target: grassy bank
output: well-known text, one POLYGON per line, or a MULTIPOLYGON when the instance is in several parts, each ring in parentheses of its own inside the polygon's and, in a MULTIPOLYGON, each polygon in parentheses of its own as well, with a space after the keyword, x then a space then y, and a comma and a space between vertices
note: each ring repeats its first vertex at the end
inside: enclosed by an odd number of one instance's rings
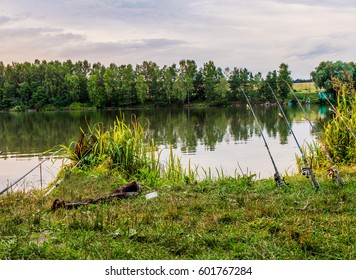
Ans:
POLYGON ((296 175, 286 179, 289 185, 283 189, 277 188, 273 180, 253 181, 247 177, 204 180, 199 182, 158 180, 141 181, 142 192, 136 197, 91 205, 74 210, 57 209, 54 213, 51 209, 51 204, 56 197, 72 201, 93 197, 115 190, 122 184, 126 182, 119 173, 104 174, 81 171, 71 173, 50 196, 43 200, 39 199, 43 193, 23 194, 7 194, 2 196, 0 202, 0 259, 356 259, 356 226, 354 222, 356 210, 356 180, 355 169, 349 168, 341 173, 347 183, 344 187, 337 186, 326 177, 318 174, 322 188, 318 191, 312 188, 311 182, 301 175, 296 175), (145 194, 158 191, 158 197, 146 201, 145 194))

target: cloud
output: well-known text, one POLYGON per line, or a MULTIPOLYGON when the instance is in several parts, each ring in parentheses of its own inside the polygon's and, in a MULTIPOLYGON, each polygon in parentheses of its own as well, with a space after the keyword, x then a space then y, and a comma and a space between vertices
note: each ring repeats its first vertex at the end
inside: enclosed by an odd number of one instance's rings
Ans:
MULTIPOLYGON (((77 44, 73 44, 62 50, 58 53, 59 56, 64 58, 73 57, 95 61, 99 61, 105 64, 113 63, 132 64, 138 64, 145 60, 153 60, 152 56, 155 54, 168 52, 173 49, 188 45, 186 41, 162 38, 158 38, 156 39, 148 39, 112 42, 94 42, 88 41, 80 42, 77 44)), ((158 64, 161 61, 155 60, 158 64)))
POLYGON ((308 50, 303 52, 304 53, 297 54, 297 57, 301 59, 312 59, 320 57, 327 55, 333 55, 339 53, 340 53, 344 50, 338 47, 325 44, 319 44, 314 46, 308 50))
POLYGON ((312 0, 314 1, 306 0, 268 0, 266 1, 280 2, 286 4, 299 4, 309 6, 313 6, 332 7, 341 7, 339 6, 346 7, 356 7, 356 2, 353 0, 341 0, 343 1, 337 0, 312 0))
POLYGON ((65 32, 63 30, 54 28, 0 28, 0 36, 4 43, 12 44, 10 43, 15 40, 14 44, 16 44, 16 41, 25 42, 29 44, 34 44, 55 45, 62 44, 74 41, 81 41, 85 39, 84 36, 76 34, 65 32))
POLYGON ((356 39, 354 29, 355 23, 356 1, 343 0, 342 5, 336 0, 315 1, 299 0, 251 0, 247 1, 225 0, 218 1, 206 0, 71 0, 56 1, 40 0, 2 0, 0 14, 1 59, 8 61, 21 61, 33 57, 41 59, 85 59, 110 63, 140 63, 144 60, 152 60, 161 65, 174 63, 182 59, 193 59, 200 65, 212 59, 219 67, 245 67, 252 71, 265 73, 278 67, 281 62, 290 63, 292 72, 306 77, 320 60, 329 57, 350 60, 354 59, 354 47, 356 39))
POLYGON ((11 19, 11 18, 6 17, 4 16, 0 16, 0 26, 12 20, 11 19))
POLYGON ((60 29, 52 28, 0 28, 0 37, 2 40, 0 47, 1 59, 6 63, 10 63, 14 61, 21 62, 25 60, 30 61, 37 59, 57 59, 56 55, 61 48, 65 48, 66 45, 76 44, 85 41, 85 37, 77 34, 66 32, 60 29))
MULTIPOLYGON (((291 57, 295 57, 296 59, 309 60, 314 60, 318 59, 321 60, 329 58, 329 60, 335 59, 339 56, 340 61, 345 54, 353 54, 353 47, 356 43, 356 32, 340 32, 338 33, 334 33, 326 34, 322 36, 310 39, 304 42, 300 42, 295 49, 295 53, 291 53, 291 57)), ((348 60, 352 60, 351 55, 348 60)))

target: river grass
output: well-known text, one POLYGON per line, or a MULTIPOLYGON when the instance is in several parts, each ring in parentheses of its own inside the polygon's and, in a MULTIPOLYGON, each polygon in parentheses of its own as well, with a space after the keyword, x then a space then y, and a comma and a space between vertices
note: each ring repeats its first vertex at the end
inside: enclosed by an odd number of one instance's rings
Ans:
POLYGON ((355 223, 356 203, 356 180, 355 169, 349 167, 340 171, 346 182, 345 187, 340 187, 321 174, 317 173, 321 186, 320 190, 315 190, 309 180, 299 174, 286 178, 288 185, 283 188, 278 188, 272 179, 254 181, 248 177, 209 179, 197 182, 188 180, 146 179, 140 182, 143 191, 137 196, 132 198, 90 205, 74 210, 59 209, 53 213, 51 206, 54 199, 61 198, 70 201, 93 197, 113 191, 126 182, 119 173, 98 173, 79 171, 70 173, 59 187, 46 198, 40 199, 44 192, 4 194, 0 200, 0 259, 181 259, 260 259, 264 260, 317 259, 356 259, 356 227, 355 223), (158 197, 147 200, 145 195, 152 192, 158 192, 158 197))

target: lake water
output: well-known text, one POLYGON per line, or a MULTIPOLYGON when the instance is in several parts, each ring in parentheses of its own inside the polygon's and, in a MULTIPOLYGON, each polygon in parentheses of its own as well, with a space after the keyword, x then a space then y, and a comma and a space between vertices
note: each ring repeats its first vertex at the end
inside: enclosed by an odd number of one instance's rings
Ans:
MULTIPOLYGON (((170 144, 175 154, 180 157, 183 165, 187 166, 189 161, 192 166, 197 165, 201 167, 201 174, 210 169, 215 176, 223 170, 225 175, 241 174, 240 166, 244 173, 255 173, 259 179, 273 176, 274 170, 257 125, 250 111, 245 106, 233 108, 206 108, 202 109, 192 108, 169 109, 167 108, 113 111, 93 111, 0 113, 0 190, 4 188, 18 179, 37 165, 43 160, 42 153, 60 144, 68 144, 78 139, 81 133, 80 128, 86 131, 88 126, 101 121, 108 128, 118 116, 123 113, 128 123, 133 115, 137 117, 162 151, 161 158, 163 163, 168 156, 170 144)), ((253 107, 279 171, 291 173, 296 171, 295 154, 299 154, 298 148, 283 118, 279 117, 279 110, 277 106, 260 106, 253 107)), ((61 160, 54 161, 44 161, 41 170, 37 169, 17 184, 17 188, 45 187, 56 175, 61 165, 61 160)), ((295 106, 285 106, 285 111, 300 145, 313 140, 310 127, 301 110, 295 106)), ((322 128, 322 123, 331 116, 326 107, 313 106, 305 108, 310 118, 318 129, 322 128)))

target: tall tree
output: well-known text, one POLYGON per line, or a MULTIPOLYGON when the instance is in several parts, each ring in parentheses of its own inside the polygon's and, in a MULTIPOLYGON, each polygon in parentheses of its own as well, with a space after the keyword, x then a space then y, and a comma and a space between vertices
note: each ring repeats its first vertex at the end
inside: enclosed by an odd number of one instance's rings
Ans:
POLYGON ((4 73, 5 75, 4 71, 5 73, 5 67, 2 61, 0 61, 0 110, 5 108, 5 106, 3 104, 3 94, 5 78, 4 73))
POLYGON ((79 102, 80 98, 80 92, 81 90, 79 77, 78 76, 73 74, 67 73, 65 77, 66 86, 70 100, 69 101, 70 103, 79 102))
POLYGON ((275 70, 267 73, 266 77, 261 83, 259 98, 258 99, 262 101, 269 101, 273 102, 275 101, 272 91, 272 89, 274 93, 277 94, 278 87, 277 84, 277 71, 275 70))
POLYGON ((229 76, 229 83, 231 90, 231 100, 236 101, 236 100, 245 101, 245 98, 242 91, 246 92, 247 93, 251 93, 252 89, 253 89, 253 85, 250 81, 254 78, 252 74, 248 69, 244 68, 242 69, 235 67, 229 76))
POLYGON ((194 90, 194 81, 197 69, 197 67, 194 61, 192 60, 181 60, 179 64, 179 71, 178 76, 175 82, 173 87, 175 96, 179 101, 183 103, 187 102, 189 103, 192 96, 192 94, 194 90))
POLYGON ((215 86, 215 92, 217 96, 220 101, 226 100, 227 96, 228 96, 230 91, 230 87, 228 82, 225 76, 221 76, 219 81, 215 86))
POLYGON ((291 89, 293 85, 293 81, 291 77, 291 73, 288 69, 288 65, 284 63, 282 63, 281 65, 280 63, 277 79, 277 89, 278 89, 277 93, 280 98, 284 101, 287 97, 290 92, 290 88, 291 89))
POLYGON ((88 79, 88 90, 90 101, 93 105, 99 108, 101 108, 105 106, 107 101, 107 94, 106 96, 104 81, 103 76, 105 72, 106 68, 99 63, 95 63, 97 64, 93 64, 93 68, 90 75, 88 79))
POLYGON ((123 65, 119 67, 119 88, 120 104, 124 105, 135 104, 137 101, 136 93, 135 88, 136 81, 135 80, 135 73, 133 68, 131 64, 127 64, 129 65, 123 65))
POLYGON ((348 63, 340 61, 335 62, 329 61, 324 61, 319 64, 319 66, 315 68, 315 71, 311 72, 312 79, 319 88, 323 88, 327 92, 333 93, 335 98, 337 93, 333 86, 333 78, 341 82, 341 83, 345 83, 354 82, 352 80, 355 75, 355 69, 352 64, 353 63, 348 63))
POLYGON ((162 84, 162 89, 164 93, 165 99, 166 99, 168 104, 170 104, 175 100, 171 100, 174 98, 173 93, 174 89, 174 85, 177 78, 177 74, 178 72, 176 64, 173 64, 173 65, 169 67, 165 66, 163 67, 162 72, 163 77, 162 84))
POLYGON ((212 101, 216 100, 217 96, 215 94, 215 87, 216 85, 219 81, 220 77, 217 69, 213 61, 209 61, 208 63, 204 63, 203 70, 204 87, 205 91, 205 97, 207 101, 212 101))
POLYGON ((103 75, 103 81, 104 85, 105 93, 107 97, 107 101, 109 106, 118 106, 120 101, 119 90, 119 73, 118 68, 115 64, 111 63, 109 67, 105 69, 105 73, 103 75))
POLYGON ((161 73, 160 69, 156 63, 151 61, 144 61, 141 65, 137 65, 136 70, 136 75, 142 75, 144 76, 144 80, 148 88, 148 95, 146 99, 150 101, 151 102, 158 102, 162 101, 162 97, 163 97, 161 89, 162 89, 161 84, 162 84, 161 73))
POLYGON ((136 85, 135 85, 137 96, 138 99, 141 104, 144 104, 145 102, 148 98, 148 93, 149 89, 148 85, 145 80, 145 76, 141 74, 141 75, 138 76, 136 80, 136 85))

